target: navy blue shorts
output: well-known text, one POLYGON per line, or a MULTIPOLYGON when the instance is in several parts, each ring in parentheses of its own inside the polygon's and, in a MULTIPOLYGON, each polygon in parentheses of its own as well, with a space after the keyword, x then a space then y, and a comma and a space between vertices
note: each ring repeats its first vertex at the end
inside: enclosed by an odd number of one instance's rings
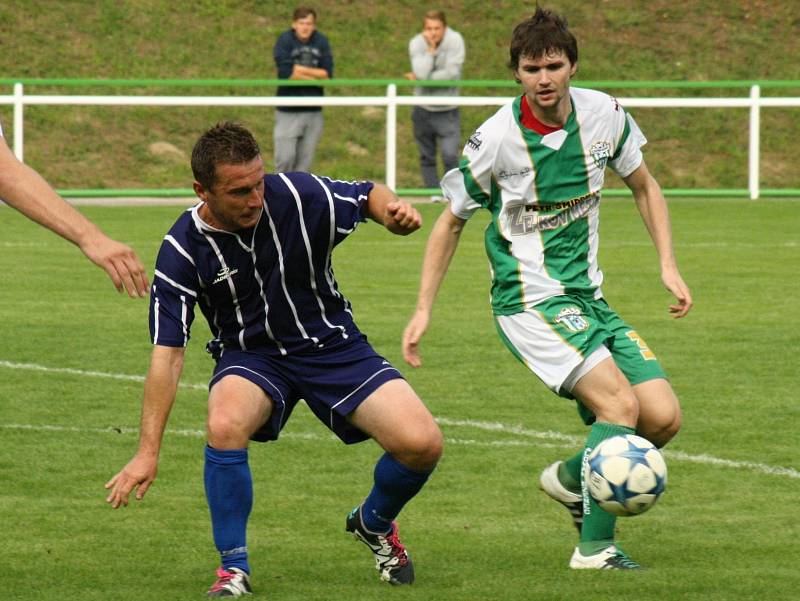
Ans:
POLYGON ((375 352, 365 338, 359 338, 330 350, 300 355, 277 356, 258 349, 247 350, 225 349, 218 361, 209 385, 209 389, 223 377, 234 374, 255 383, 275 402, 271 417, 250 439, 258 441, 276 440, 298 401, 302 398, 315 415, 345 443, 350 444, 362 441, 370 437, 345 419, 347 415, 384 383, 403 376, 386 359, 375 352))

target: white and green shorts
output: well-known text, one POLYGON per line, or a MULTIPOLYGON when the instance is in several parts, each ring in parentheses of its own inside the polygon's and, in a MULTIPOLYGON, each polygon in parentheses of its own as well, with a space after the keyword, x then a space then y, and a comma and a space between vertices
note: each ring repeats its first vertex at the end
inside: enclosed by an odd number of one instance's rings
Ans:
POLYGON ((632 385, 656 378, 667 378, 656 357, 636 331, 613 311, 603 299, 596 300, 567 295, 550 298, 522 312, 511 315, 495 315, 495 323, 500 337, 511 352, 552 390, 563 397, 572 398, 571 392, 576 383, 602 360, 611 356, 632 385))

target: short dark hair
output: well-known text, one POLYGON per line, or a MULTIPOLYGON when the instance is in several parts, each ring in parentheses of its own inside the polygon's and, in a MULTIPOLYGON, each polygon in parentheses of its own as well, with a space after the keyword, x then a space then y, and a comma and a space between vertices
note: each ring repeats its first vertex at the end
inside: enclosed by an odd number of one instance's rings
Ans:
POLYGON ((194 178, 199 183, 206 189, 211 189, 216 181, 216 165, 221 164, 243 164, 251 161, 260 155, 260 149, 253 135, 243 126, 234 122, 226 121, 217 124, 200 136, 193 149, 191 159, 191 166, 194 178))
POLYGON ((551 11, 542 8, 537 5, 536 11, 532 16, 518 24, 514 29, 510 46, 510 61, 508 66, 514 71, 518 69, 520 58, 525 57, 532 59, 537 59, 553 52, 563 51, 572 65, 578 62, 578 48, 577 41, 573 34, 569 31, 566 18, 551 11))
POLYGON ((315 11, 313 8, 305 6, 300 6, 294 9, 292 20, 296 21, 300 19, 303 19, 309 16, 313 16, 316 22, 317 16, 315 11))

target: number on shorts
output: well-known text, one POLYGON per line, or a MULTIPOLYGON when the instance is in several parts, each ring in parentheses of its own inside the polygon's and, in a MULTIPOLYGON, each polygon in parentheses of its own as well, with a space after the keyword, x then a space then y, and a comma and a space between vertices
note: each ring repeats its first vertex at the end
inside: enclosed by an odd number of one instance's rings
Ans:
POLYGON ((639 335, 636 331, 631 330, 631 331, 626 332, 626 336, 631 340, 634 341, 639 349, 640 353, 645 360, 655 360, 656 358, 655 354, 651 351, 643 339, 639 335))

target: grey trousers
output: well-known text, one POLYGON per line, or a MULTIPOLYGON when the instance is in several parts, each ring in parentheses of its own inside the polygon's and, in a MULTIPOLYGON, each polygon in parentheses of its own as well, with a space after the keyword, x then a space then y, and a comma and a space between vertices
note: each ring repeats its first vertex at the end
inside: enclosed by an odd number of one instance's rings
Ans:
POLYGON ((315 149, 321 137, 323 128, 323 117, 321 111, 313 111, 293 112, 276 110, 275 115, 274 138, 274 148, 275 172, 309 171, 313 160, 315 149))
POLYGON ((445 172, 458 166, 459 155, 461 145, 460 114, 458 108, 439 112, 429 111, 416 105, 412 111, 413 132, 418 147, 420 160, 420 166, 424 187, 429 188, 439 188, 440 178, 437 173, 436 151, 438 141, 445 172))

